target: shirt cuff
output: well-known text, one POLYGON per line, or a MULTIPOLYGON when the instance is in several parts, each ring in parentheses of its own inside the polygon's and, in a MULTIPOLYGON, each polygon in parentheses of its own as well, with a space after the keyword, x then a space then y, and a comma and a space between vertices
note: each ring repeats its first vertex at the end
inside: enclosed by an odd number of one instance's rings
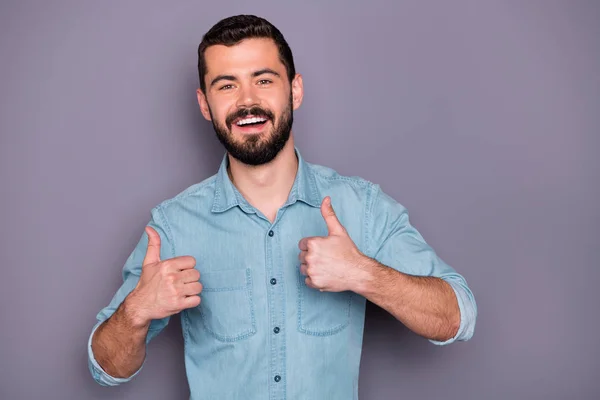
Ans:
POLYGON ((428 340, 435 345, 445 345, 450 344, 456 341, 467 341, 473 336, 476 316, 476 310, 474 302, 471 295, 468 292, 461 284, 451 279, 444 279, 453 289, 457 299, 460 313, 460 326, 455 336, 445 341, 428 340))
POLYGON ((88 365, 90 372, 92 376, 96 382, 103 386, 116 386, 128 382, 132 379, 139 373, 143 366, 143 364, 134 374, 129 377, 125 378, 120 378, 114 377, 105 372, 96 360, 93 354, 92 347, 92 339, 94 334, 97 329, 104 321, 99 321, 94 327, 89 337, 88 344, 88 365))

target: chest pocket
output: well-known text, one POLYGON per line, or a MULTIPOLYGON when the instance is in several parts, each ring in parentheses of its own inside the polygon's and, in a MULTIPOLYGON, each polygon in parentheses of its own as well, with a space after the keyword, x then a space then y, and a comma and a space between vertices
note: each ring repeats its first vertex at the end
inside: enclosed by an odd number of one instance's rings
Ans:
POLYGON ((298 330, 304 334, 318 336, 326 336, 335 334, 341 331, 349 325, 350 319, 350 313, 352 298, 352 292, 324 292, 308 287, 305 282, 306 276, 299 274, 298 279, 298 330))
POLYGON ((251 271, 247 269, 238 269, 234 270, 212 271, 201 273, 200 281, 203 285, 203 289, 200 295, 202 301, 198 307, 201 320, 206 330, 219 341, 230 342, 243 339, 256 334, 256 325, 252 295, 252 286, 251 271))

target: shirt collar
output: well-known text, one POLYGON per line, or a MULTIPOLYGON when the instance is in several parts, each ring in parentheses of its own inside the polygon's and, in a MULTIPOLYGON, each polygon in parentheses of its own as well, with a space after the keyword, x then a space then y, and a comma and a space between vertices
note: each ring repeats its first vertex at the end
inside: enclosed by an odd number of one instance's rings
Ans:
MULTIPOLYGON (((230 179, 227 172, 228 160, 227 152, 223 158, 216 176, 214 198, 213 205, 211 211, 217 213, 224 212, 235 206, 239 206, 245 213, 256 213, 254 207, 249 204, 233 184, 230 179)), ((295 180, 289 195, 288 200, 283 206, 291 205, 297 201, 301 201, 313 207, 320 207, 321 203, 321 196, 316 184, 314 173, 310 165, 302 157, 298 149, 295 146, 295 153, 298 159, 298 169, 295 180)))

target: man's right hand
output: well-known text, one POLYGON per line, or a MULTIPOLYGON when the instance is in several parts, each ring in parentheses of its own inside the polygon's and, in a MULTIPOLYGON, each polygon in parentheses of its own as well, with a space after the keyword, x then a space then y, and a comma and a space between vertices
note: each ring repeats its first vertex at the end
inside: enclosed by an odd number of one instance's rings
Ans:
POLYGON ((180 312, 185 309, 196 307, 200 304, 200 294, 202 290, 202 285, 199 281, 200 277, 199 271, 195 269, 196 260, 191 256, 181 256, 161 261, 160 256, 161 240, 159 234, 152 228, 147 226, 145 230, 148 236, 148 247, 142 266, 141 276, 136 286, 127 298, 127 307, 134 324, 141 326, 148 326, 152 320, 165 318, 180 312))

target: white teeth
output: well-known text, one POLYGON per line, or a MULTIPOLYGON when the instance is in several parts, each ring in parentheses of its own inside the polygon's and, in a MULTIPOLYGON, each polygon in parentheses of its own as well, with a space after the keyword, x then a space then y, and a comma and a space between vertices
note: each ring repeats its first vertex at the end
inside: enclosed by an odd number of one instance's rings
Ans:
POLYGON ((250 117, 252 118, 248 118, 238 121, 236 125, 241 126, 252 123, 265 122, 266 120, 265 118, 257 117, 250 117))

